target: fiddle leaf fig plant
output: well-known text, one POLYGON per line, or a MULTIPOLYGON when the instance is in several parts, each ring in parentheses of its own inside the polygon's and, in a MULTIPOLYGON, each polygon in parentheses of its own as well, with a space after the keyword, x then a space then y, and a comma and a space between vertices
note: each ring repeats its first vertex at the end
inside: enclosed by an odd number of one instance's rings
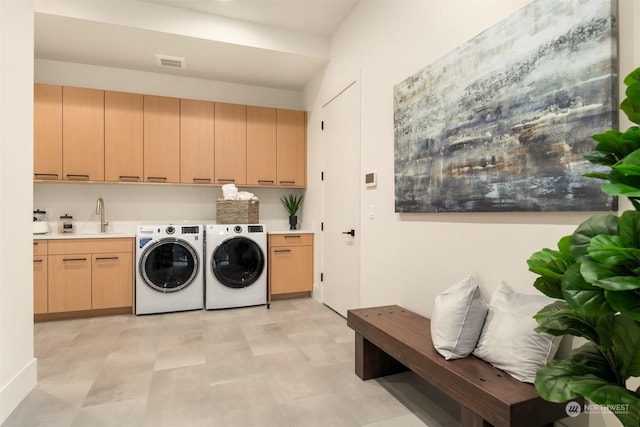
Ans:
MULTIPOLYGON (((624 132, 611 130, 593 136, 597 146, 584 157, 592 163, 609 167, 608 172, 589 173, 584 176, 606 180, 601 189, 607 195, 627 197, 635 210, 624 211, 620 216, 609 214, 598 214, 586 220, 570 235, 561 238, 556 249, 543 249, 533 254, 527 261, 530 271, 538 275, 533 285, 542 293, 558 300, 544 308, 535 315, 538 325, 536 330, 557 336, 570 335, 585 339, 586 343, 574 349, 569 358, 552 360, 537 372, 535 386, 542 398, 555 402, 562 402, 581 396, 612 411, 624 426, 640 426, 640 389, 627 388, 627 379, 640 376, 640 127, 633 126, 624 132)), ((632 123, 640 124, 640 67, 625 77, 626 98, 619 106, 632 123)))

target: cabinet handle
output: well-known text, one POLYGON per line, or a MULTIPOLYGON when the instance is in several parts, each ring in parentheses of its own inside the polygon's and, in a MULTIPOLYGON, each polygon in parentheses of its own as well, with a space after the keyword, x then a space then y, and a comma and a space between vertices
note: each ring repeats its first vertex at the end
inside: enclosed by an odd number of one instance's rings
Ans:
POLYGON ((150 176, 146 178, 148 179, 146 180, 151 181, 161 181, 163 182, 167 180, 167 178, 165 177, 154 176, 150 176))
POLYGON ((198 183, 198 182, 205 183, 210 183, 211 181, 211 179, 209 178, 193 178, 193 182, 198 183))
POLYGON ((37 178, 50 179, 59 177, 57 173, 34 173, 34 176, 37 178))
POLYGON ((34 241, 33 244, 35 246, 37 246, 39 243, 36 241, 34 241))
POLYGON ((82 261, 86 261, 88 259, 86 258, 65 258, 64 257, 63 262, 82 261))
POLYGON ((258 183, 261 184, 274 184, 274 180, 258 180, 258 183))
POLYGON ((282 180, 278 182, 281 184, 294 184, 297 182, 293 180, 282 180))
POLYGON ((85 174, 66 174, 67 178, 71 180, 89 180, 89 175, 85 174))
POLYGON ((138 176, 134 176, 122 175, 118 178, 122 181, 137 181, 141 178, 138 176))
POLYGON ((235 181, 235 179, 221 178, 220 179, 219 177, 218 182, 229 182, 234 183, 235 181))
POLYGON ((301 237, 301 235, 285 235, 284 238, 287 239, 300 239, 301 237))
POLYGON ((34 259, 33 262, 36 263, 41 263, 44 261, 41 259, 34 259))
POLYGON ((279 250, 274 250, 275 253, 288 253, 292 251, 289 249, 281 249, 279 250))
POLYGON ((117 260, 120 258, 117 256, 114 256, 110 257, 96 257, 96 260, 117 260))

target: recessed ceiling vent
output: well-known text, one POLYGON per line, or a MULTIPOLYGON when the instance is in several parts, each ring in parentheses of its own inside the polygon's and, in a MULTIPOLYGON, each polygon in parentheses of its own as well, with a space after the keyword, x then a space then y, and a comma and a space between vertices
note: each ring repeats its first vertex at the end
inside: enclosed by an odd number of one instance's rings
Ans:
POLYGON ((156 54, 156 61, 159 66, 164 67, 179 69, 186 69, 186 62, 185 58, 178 57, 160 54, 156 54))

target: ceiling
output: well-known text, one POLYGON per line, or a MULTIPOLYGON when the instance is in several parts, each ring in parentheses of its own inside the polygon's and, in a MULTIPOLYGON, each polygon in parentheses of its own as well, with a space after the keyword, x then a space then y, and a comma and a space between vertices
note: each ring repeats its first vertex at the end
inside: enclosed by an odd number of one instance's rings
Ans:
POLYGON ((331 36, 359 0, 82 0, 35 0, 35 58, 177 75, 219 81, 290 90, 300 90, 328 63, 331 36), (185 59, 186 68, 181 69, 158 66, 157 54, 185 59))

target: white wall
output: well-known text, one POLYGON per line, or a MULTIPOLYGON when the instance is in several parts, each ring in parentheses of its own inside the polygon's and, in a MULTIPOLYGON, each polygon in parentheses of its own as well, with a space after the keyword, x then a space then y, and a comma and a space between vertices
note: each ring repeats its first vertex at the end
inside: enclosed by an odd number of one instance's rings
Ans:
POLYGON ((31 223, 32 186, 33 60, 33 2, 29 0, 1 0, 0 5, 0 232, 0 424, 36 384, 37 376, 33 347, 33 297, 31 223))
MULTIPOLYGON (((322 135, 319 124, 322 119, 322 106, 354 77, 361 73, 362 110, 361 171, 378 171, 378 186, 374 189, 361 188, 361 306, 399 304, 425 315, 431 315, 435 295, 469 274, 475 275, 487 300, 502 279, 522 293, 537 293, 532 284, 535 276, 529 272, 526 261, 532 253, 546 247, 555 247, 559 238, 572 232, 576 225, 594 213, 488 213, 398 214, 394 212, 394 173, 393 86, 527 4, 530 0, 425 0, 421 1, 362 1, 333 36, 329 66, 306 87, 304 93, 309 115, 308 149, 310 178, 307 205, 317 207, 307 214, 308 221, 319 231, 322 186, 318 179, 322 166, 322 135), (376 219, 369 219, 367 214, 373 204, 376 219)), ((640 4, 631 0, 619 0, 620 45, 620 75, 625 75, 640 64, 640 38, 637 28, 640 24, 640 4)), ((595 416, 591 424, 599 425, 595 416)), ((317 255, 316 266, 322 265, 317 255)), ((630 124, 622 122, 624 129, 630 124)))

